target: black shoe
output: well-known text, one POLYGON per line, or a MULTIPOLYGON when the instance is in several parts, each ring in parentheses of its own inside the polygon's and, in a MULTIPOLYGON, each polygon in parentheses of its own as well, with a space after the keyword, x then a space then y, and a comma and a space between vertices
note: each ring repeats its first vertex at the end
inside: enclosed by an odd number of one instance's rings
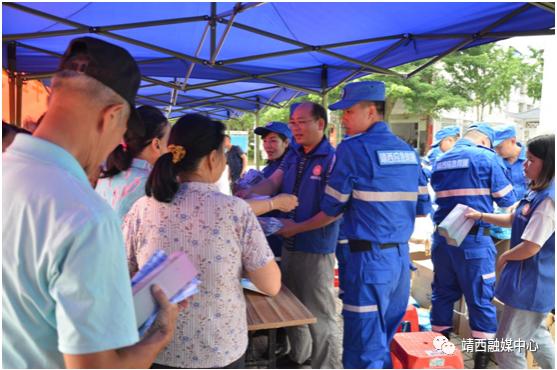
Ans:
MULTIPOLYGON (((287 354, 288 346, 287 342, 285 341, 283 342, 277 342, 276 345, 276 349, 275 353, 276 359, 277 359, 281 358, 287 354)), ((262 355, 262 357, 267 358, 269 358, 269 354, 268 349, 269 351, 268 347, 267 349, 262 355)))
POLYGON ((440 333, 444 336, 450 341, 450 333, 440 333))
POLYGON ((311 368, 311 358, 307 359, 304 363, 301 364, 294 361, 288 356, 286 356, 278 360, 276 364, 278 369, 297 369, 301 367, 302 366, 310 366, 311 368))
POLYGON ((476 352, 474 358, 474 369, 486 369, 490 361, 490 356, 489 352, 476 352))

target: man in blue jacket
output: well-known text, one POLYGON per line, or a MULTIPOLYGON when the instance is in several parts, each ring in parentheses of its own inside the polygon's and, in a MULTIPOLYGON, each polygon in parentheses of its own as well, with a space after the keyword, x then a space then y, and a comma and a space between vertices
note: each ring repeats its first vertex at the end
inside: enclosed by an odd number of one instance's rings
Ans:
POLYGON ((378 81, 366 81, 347 84, 343 90, 342 100, 328 107, 333 110, 344 110, 342 119, 348 135, 338 147, 336 164, 326 189, 322 205, 323 213, 329 217, 336 217, 344 213, 344 231, 348 240, 351 255, 346 269, 342 312, 344 317, 343 364, 345 368, 392 368, 389 345, 406 312, 410 291, 410 264, 408 243, 414 228, 414 221, 417 216, 426 216, 431 210, 431 204, 427 189, 427 179, 421 168, 418 156, 414 149, 391 132, 387 123, 383 121, 385 94, 385 84, 378 81))
MULTIPOLYGON (((434 276, 432 297, 431 322, 433 330, 448 335, 452 330, 453 305, 464 294, 470 314, 470 323, 473 338, 488 340, 494 339, 497 328, 496 308, 490 303, 494 297, 496 249, 490 236, 490 225, 480 220, 475 222, 474 226, 459 247, 450 246, 444 237, 436 231, 433 236, 433 243, 431 249, 434 268, 434 276)), ((439 225, 457 204, 467 205, 483 213, 493 213, 494 201, 501 207, 509 207, 517 200, 513 187, 505 173, 505 168, 492 147, 495 135, 493 129, 485 123, 480 122, 472 125, 452 149, 437 159, 431 177, 431 184, 436 194, 437 209, 434 215, 434 224, 439 225)), ((475 368, 486 368, 489 361, 489 353, 485 351, 476 351, 475 360, 475 368)))
POLYGON ((507 173, 510 178, 517 195, 517 200, 520 200, 524 197, 528 183, 523 171, 523 165, 526 160, 526 148, 516 140, 516 136, 515 127, 511 125, 506 126, 499 126, 494 129, 495 135, 495 139, 493 146, 498 155, 503 159, 503 162, 508 171, 507 173))
POLYGON ((283 245, 281 267, 283 282, 317 318, 317 323, 304 327, 293 327, 287 329, 291 346, 290 359, 299 364, 303 363, 311 357, 311 368, 341 368, 338 327, 335 318, 334 274, 335 258, 334 254, 339 231, 339 217, 329 218, 327 222, 316 227, 315 216, 321 212, 321 203, 329 177, 336 159, 334 148, 324 134, 327 124, 327 111, 317 103, 305 102, 296 108, 289 124, 298 147, 293 147, 284 159, 279 168, 270 177, 251 188, 235 194, 245 199, 250 193, 269 195, 278 192, 296 195, 299 200, 299 206, 291 212, 282 214, 285 224, 284 230, 279 233, 285 237, 283 245))

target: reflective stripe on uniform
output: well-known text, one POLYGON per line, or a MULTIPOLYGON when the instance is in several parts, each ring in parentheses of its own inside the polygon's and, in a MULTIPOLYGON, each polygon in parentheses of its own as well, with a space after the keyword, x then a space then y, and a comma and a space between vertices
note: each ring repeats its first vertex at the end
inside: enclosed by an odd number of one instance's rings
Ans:
POLYGON ((484 280, 487 279, 494 277, 495 277, 495 272, 491 273, 483 275, 482 276, 482 277, 484 280))
POLYGON ((491 194, 490 189, 484 188, 473 188, 469 189, 458 189, 448 190, 436 192, 437 198, 442 198, 460 196, 478 196, 489 195, 491 194))
POLYGON ((329 195, 339 201, 339 202, 343 202, 343 203, 348 201, 350 197, 350 194, 344 194, 334 189, 328 185, 327 185, 325 189, 325 193, 329 195))
POLYGON ((362 313, 367 312, 376 312, 378 309, 377 305, 361 306, 356 306, 345 304, 343 306, 343 310, 354 312, 362 313))
POLYGON ((510 184, 506 186, 506 187, 499 191, 492 193, 492 196, 495 197, 499 198, 503 197, 509 193, 513 190, 513 188, 512 184, 510 184))
POLYGON ((418 197, 418 192, 372 192, 368 191, 354 190, 352 194, 355 199, 372 202, 378 202, 401 201, 417 201, 418 197))
POLYGON ((428 187, 426 186, 419 186, 419 189, 418 194, 420 195, 429 194, 428 187))
POLYGON ((346 239, 344 239, 340 240, 340 239, 336 242, 339 244, 348 244, 348 240, 346 239))
POLYGON ((452 329, 452 326, 441 326, 431 325, 433 331, 440 332, 444 331, 442 330, 452 329))
POLYGON ((475 339, 494 339, 496 334, 494 333, 489 333, 476 331, 472 330, 471 332, 471 336, 475 339))

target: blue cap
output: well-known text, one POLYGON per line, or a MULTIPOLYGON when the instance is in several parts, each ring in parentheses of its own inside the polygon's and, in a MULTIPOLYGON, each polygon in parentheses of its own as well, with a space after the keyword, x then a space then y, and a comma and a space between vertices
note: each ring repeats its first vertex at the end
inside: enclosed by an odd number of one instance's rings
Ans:
POLYGON ((297 102, 299 103, 294 103, 290 105, 290 117, 292 117, 294 112, 296 108, 302 104, 301 102, 297 102))
POLYGON ((467 132, 474 130, 476 130, 481 132, 487 136, 490 140, 493 149, 493 144, 495 140, 495 133, 493 129, 487 123, 483 122, 478 122, 473 124, 468 128, 467 132))
POLYGON ((291 140, 292 138, 292 131, 289 129, 287 124, 282 122, 270 122, 266 125, 261 127, 257 127, 254 131, 254 133, 258 135, 262 135, 266 133, 267 132, 274 132, 285 135, 287 139, 291 140))
POLYGON ((494 128, 495 136, 495 140, 492 147, 496 147, 501 144, 504 140, 512 138, 516 138, 516 133, 515 128, 512 124, 507 126, 501 126, 494 128))
POLYGON ((435 141, 431 144, 430 148, 435 148, 439 146, 440 142, 447 137, 453 136, 460 135, 460 128, 457 126, 448 126, 438 131, 435 135, 435 141))
POLYGON ((342 110, 353 106, 362 101, 385 101, 385 84, 380 81, 363 81, 349 84, 344 87, 341 94, 341 99, 339 102, 329 105, 329 110, 342 110))

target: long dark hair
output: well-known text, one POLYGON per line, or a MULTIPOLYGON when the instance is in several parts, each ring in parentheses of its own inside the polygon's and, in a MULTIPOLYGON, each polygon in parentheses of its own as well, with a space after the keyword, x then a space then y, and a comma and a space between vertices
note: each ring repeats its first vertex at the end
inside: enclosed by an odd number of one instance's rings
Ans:
POLYGON ((141 136, 130 130, 128 130, 124 136, 125 148, 123 144, 119 144, 108 156, 105 167, 102 171, 100 178, 105 178, 112 177, 124 171, 128 170, 131 166, 133 159, 137 157, 155 138, 162 139, 164 135, 165 128, 168 123, 167 119, 161 111, 153 106, 143 105, 137 109, 145 127, 145 135, 141 136))
POLYGON ((555 134, 549 135, 540 135, 528 141, 526 145, 529 152, 536 157, 542 160, 543 164, 541 172, 537 181, 531 181, 528 187, 533 190, 538 191, 543 190, 549 187, 554 179, 555 171, 555 134))
POLYGON ((178 175, 183 174, 192 173, 196 171, 202 159, 208 155, 214 150, 224 150, 223 146, 225 126, 221 122, 212 120, 208 117, 197 114, 190 114, 182 117, 176 122, 171 131, 169 139, 169 145, 181 146, 185 151, 185 156, 179 161, 173 164, 173 154, 169 152, 159 157, 146 183, 146 196, 153 196, 158 202, 170 203, 174 197, 179 188, 178 175))

